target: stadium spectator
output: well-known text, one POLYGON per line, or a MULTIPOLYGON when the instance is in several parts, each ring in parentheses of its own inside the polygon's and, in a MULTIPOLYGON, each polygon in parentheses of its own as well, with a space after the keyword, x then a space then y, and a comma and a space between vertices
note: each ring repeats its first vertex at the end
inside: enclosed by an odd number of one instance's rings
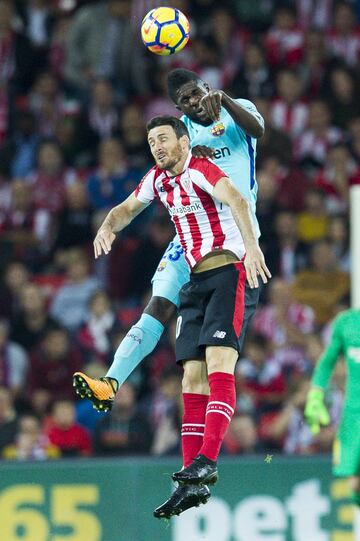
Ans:
POLYGON ((304 93, 308 98, 315 98, 321 93, 330 60, 328 51, 326 48, 324 33, 316 28, 312 28, 305 34, 305 43, 303 55, 301 62, 298 67, 298 72, 303 83, 304 93))
POLYGON ((280 5, 275 12, 272 25, 266 34, 265 39, 265 43, 269 65, 276 67, 284 64, 290 67, 296 66, 301 59, 303 47, 303 32, 297 27, 296 12, 290 6, 280 5))
POLYGON ((288 68, 284 68, 276 75, 276 94, 271 106, 271 112, 270 114, 272 126, 283 131, 293 138, 302 133, 307 124, 309 116, 309 108, 302 98, 303 86, 301 79, 296 73, 288 68))
POLYGON ((80 8, 76 13, 72 21, 67 38, 66 54, 65 77, 67 81, 80 91, 88 90, 90 84, 95 78, 102 77, 112 80, 119 95, 124 99, 132 95, 146 95, 149 89, 146 66, 143 60, 142 53, 134 36, 132 27, 128 22, 130 14, 131 0, 124 0, 120 2, 116 0, 109 0, 80 8))
POLYGON ((3 282, 0 288, 0 316, 9 319, 13 319, 18 312, 20 305, 20 296, 23 286, 29 282, 29 272, 25 265, 19 261, 13 260, 5 267, 3 275, 3 282))
MULTIPOLYGON (((140 105, 135 103, 128 104, 122 109, 119 124, 119 134, 128 158, 129 167, 136 169, 145 170, 152 164, 152 159, 147 141, 147 137, 144 120, 144 113, 140 105), (130 125, 132 129, 128 129, 130 125)), ((150 110, 152 102, 148 101, 148 106, 150 110)), ((162 114, 164 114, 164 109, 162 109, 162 114)), ((171 104, 172 110, 174 106, 171 104)), ((149 111, 145 116, 149 114, 149 111)))
POLYGON ((346 218, 342 215, 334 215, 331 219, 328 230, 328 239, 336 256, 339 265, 342 270, 348 273, 350 272, 350 266, 351 260, 349 246, 349 226, 346 218))
POLYGON ((90 202, 93 209, 103 211, 107 210, 125 200, 135 188, 143 174, 137 169, 130 168, 127 162, 125 151, 119 139, 115 138, 104 139, 99 145, 98 158, 98 167, 97 171, 90 175, 87 180, 87 189, 90 202))
POLYGON ((349 293, 349 278, 348 274, 341 270, 337 261, 331 245, 328 241, 324 240, 314 245, 311 250, 310 259, 310 266, 297 274, 294 281, 293 288, 293 296, 298 302, 306 304, 312 307, 315 313, 315 320, 317 325, 323 325, 332 317, 334 308, 339 301, 349 293))
POLYGON ((130 383, 124 383, 116 396, 111 413, 98 422, 94 435, 94 452, 98 455, 111 455, 144 454, 149 452, 151 443, 151 434, 149 422, 144 414, 136 404, 135 390, 130 383))
POLYGON ((113 87, 111 83, 105 79, 97 79, 99 80, 94 80, 91 86, 91 93, 87 117, 88 128, 92 131, 94 137, 97 142, 103 139, 108 139, 113 136, 119 119, 113 87))
POLYGON ((53 247, 56 256, 57 252, 72 248, 88 246, 92 240, 92 216, 85 185, 82 181, 77 180, 66 186, 65 193, 65 206, 63 210, 59 215, 58 224, 53 247))
POLYGON ((305 196, 305 205, 303 210, 298 215, 298 237, 300 241, 306 244, 311 244, 325 238, 327 234, 329 223, 329 217, 326 209, 324 197, 321 189, 314 187, 310 187, 305 196))
POLYGON ((81 368, 83 364, 83 360, 78 350, 71 343, 68 335, 66 331, 58 327, 50 329, 46 332, 38 348, 33 351, 30 356, 30 366, 27 389, 31 399, 35 397, 35 402, 37 399, 35 396, 39 391, 43 399, 42 402, 45 410, 45 404, 50 405, 52 401, 65 397, 73 400, 73 390, 71 386, 71 377, 73 372, 81 368))
POLYGON ((268 64, 266 63, 265 54, 260 44, 254 42, 250 42, 245 46, 243 64, 235 74, 230 90, 234 96, 240 96, 252 100, 259 97, 268 98, 272 97, 274 91, 272 78, 268 64))
POLYGON ((333 214, 344 212, 348 209, 349 201, 349 189, 352 184, 360 184, 360 168, 351 155, 346 145, 340 144, 335 146, 328 151, 324 167, 315 178, 315 185, 323 191, 323 196, 325 196, 326 206, 328 213, 333 214))
POLYGON ((10 330, 9 325, 6 320, 0 319, 0 385, 6 387, 11 390, 14 396, 24 389, 28 370, 28 359, 25 350, 20 345, 9 340, 9 334, 10 330))
POLYGON ((356 19, 354 8, 347 2, 339 2, 334 11, 333 28, 327 32, 327 38, 329 49, 334 56, 345 61, 350 66, 356 66, 359 60, 360 46, 360 34, 356 19))
POLYGON ((92 296, 89 301, 89 308, 85 323, 80 329, 77 336, 78 341, 84 355, 85 360, 89 361, 93 359, 98 359, 106 362, 112 352, 111 341, 110 336, 117 322, 115 313, 111 305, 110 299, 105 291, 97 290, 92 296))
POLYGON ((19 311, 12 323, 11 339, 19 344, 29 352, 39 344, 43 336, 48 330, 56 325, 54 320, 50 317, 47 310, 46 299, 44 291, 41 287, 33 283, 29 283, 24 285, 21 290, 19 311))
POLYGON ((18 424, 18 420, 12 396, 10 390, 6 387, 0 385, 0 454, 6 446, 12 444, 15 440, 18 424))
POLYGON ((88 258, 84 252, 77 248, 73 248, 66 253, 66 281, 64 285, 60 287, 54 298, 50 308, 50 313, 55 320, 70 331, 76 331, 86 319, 89 300, 95 291, 99 289, 100 285, 97 279, 90 275, 89 262, 88 258))
POLYGON ((257 98, 254 102, 259 112, 263 117, 265 122, 266 128, 264 135, 257 141, 258 161, 260 166, 266 158, 276 156, 282 163, 287 164, 292 160, 292 143, 289 134, 271 125, 271 107, 269 99, 257 98))
POLYGON ((329 148, 342 140, 343 136, 341 131, 336 127, 331 124, 331 114, 326 102, 318 99, 311 102, 309 109, 309 127, 297 139, 294 143, 294 157, 300 164, 310 172, 315 171, 325 163, 326 156, 329 148))
POLYGON ((49 423, 49 427, 47 430, 47 435, 51 443, 55 446, 60 449, 62 457, 68 457, 81 456, 86 457, 91 455, 92 451, 92 446, 90 436, 87 430, 80 425, 76 423, 76 418, 75 407, 72 401, 60 399, 54 403, 52 410, 52 417, 49 423))
POLYGON ((229 426, 229 428, 224 440, 223 445, 222 452, 227 455, 254 454, 261 450, 258 439, 256 426, 252 416, 245 414, 235 414, 229 426))
POLYGON ((334 124, 342 129, 346 129, 347 125, 352 119, 360 114, 360 107, 356 93, 355 76, 352 71, 344 67, 337 67, 331 71, 330 78, 330 88, 328 98, 329 107, 332 113, 332 119, 334 124))
POLYGON ((49 439, 42 431, 41 423, 35 415, 25 414, 19 418, 18 427, 14 443, 6 446, 2 452, 2 457, 8 460, 16 460, 20 461, 29 460, 43 460, 60 458, 61 452, 58 447, 50 443, 49 439))
POLYGON ((265 256, 267 258, 268 264, 273 276, 278 276, 287 281, 291 282, 298 271, 305 267, 307 260, 307 249, 305 244, 300 241, 298 233, 297 215, 287 210, 280 210, 271 218, 275 219, 274 229, 274 233, 267 245, 265 256))

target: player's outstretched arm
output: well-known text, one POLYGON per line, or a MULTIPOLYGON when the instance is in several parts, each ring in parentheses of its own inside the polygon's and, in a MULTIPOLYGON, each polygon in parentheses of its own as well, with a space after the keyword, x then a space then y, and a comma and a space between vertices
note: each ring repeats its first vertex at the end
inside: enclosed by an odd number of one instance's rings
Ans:
POLYGON ((314 434, 318 434, 321 425, 327 426, 330 421, 330 417, 324 402, 324 393, 336 364, 339 357, 343 352, 342 333, 343 317, 341 314, 334 322, 333 327, 331 341, 320 358, 317 364, 312 377, 312 386, 308 394, 304 412, 305 418, 314 434))
POLYGON ((228 177, 222 177, 214 187, 213 196, 222 203, 228 205, 231 209, 234 218, 243 238, 246 251, 246 257, 244 263, 248 282, 251 288, 259 287, 258 279, 258 275, 261 276, 263 283, 267 283, 268 279, 272 276, 266 265, 264 257, 258 243, 250 212, 249 203, 239 192, 228 177))
POLYGON ((140 213, 148 206, 148 204, 142 203, 136 198, 133 192, 124 202, 110 210, 99 229, 93 243, 94 247, 95 260, 103 253, 106 255, 111 251, 112 244, 116 237, 115 233, 122 230, 140 213))
POLYGON ((200 104, 208 113, 213 122, 220 120, 220 111, 222 106, 226 109, 237 125, 245 131, 250 137, 259 138, 264 134, 264 123, 260 114, 256 110, 254 105, 254 113, 250 112, 240 104, 227 95, 224 91, 218 90, 211 90, 201 99, 200 104))

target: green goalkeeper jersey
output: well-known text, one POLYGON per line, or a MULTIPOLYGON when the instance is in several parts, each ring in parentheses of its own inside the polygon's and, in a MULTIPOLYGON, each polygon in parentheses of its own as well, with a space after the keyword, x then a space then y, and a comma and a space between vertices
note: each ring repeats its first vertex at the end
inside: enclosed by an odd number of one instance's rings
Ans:
POLYGON ((356 310, 350 309, 338 315, 333 324, 332 335, 331 341, 318 362, 312 378, 312 385, 325 389, 327 386, 337 361, 340 355, 344 356, 347 368, 347 378, 344 408, 352 410, 360 410, 360 310, 356 310))

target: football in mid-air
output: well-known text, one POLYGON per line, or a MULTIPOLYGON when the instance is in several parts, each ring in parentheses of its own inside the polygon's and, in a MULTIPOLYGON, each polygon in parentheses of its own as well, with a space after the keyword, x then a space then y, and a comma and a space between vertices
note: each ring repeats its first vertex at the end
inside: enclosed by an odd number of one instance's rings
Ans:
POLYGON ((144 18, 141 27, 141 34, 143 42, 148 49, 152 52, 159 55, 168 55, 176 53, 184 48, 189 39, 190 26, 187 18, 179 9, 168 7, 159 7, 151 10, 144 18))

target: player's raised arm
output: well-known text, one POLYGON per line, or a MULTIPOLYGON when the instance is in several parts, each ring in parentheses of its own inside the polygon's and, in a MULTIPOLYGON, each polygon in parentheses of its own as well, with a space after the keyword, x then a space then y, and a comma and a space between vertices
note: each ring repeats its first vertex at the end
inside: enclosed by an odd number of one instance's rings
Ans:
POLYGON ((261 116, 256 109, 254 105, 249 103, 252 107, 248 109, 230 97, 222 90, 209 90, 207 94, 201 99, 200 104, 208 113, 212 121, 214 122, 219 120, 221 107, 225 108, 238 126, 244 130, 250 137, 259 138, 264 134, 264 122, 261 116))
POLYGON ((149 203, 142 203, 135 195, 134 191, 125 201, 110 210, 99 229, 94 240, 94 254, 96 259, 103 253, 106 255, 111 251, 112 244, 116 237, 115 233, 120 231, 130 224, 133 219, 147 207, 149 203))
POLYGON ((213 196, 222 203, 229 206, 243 239, 246 251, 246 257, 244 263, 248 281, 251 288, 258 287, 258 275, 261 276, 263 283, 267 283, 268 279, 272 276, 266 265, 264 257, 258 243, 249 208, 249 203, 239 192, 228 177, 222 177, 216 184, 213 191, 213 196))

